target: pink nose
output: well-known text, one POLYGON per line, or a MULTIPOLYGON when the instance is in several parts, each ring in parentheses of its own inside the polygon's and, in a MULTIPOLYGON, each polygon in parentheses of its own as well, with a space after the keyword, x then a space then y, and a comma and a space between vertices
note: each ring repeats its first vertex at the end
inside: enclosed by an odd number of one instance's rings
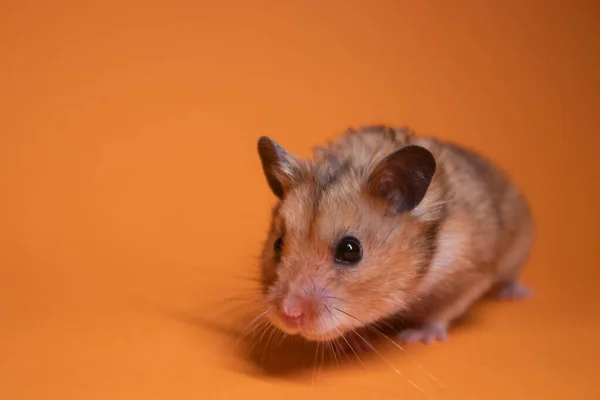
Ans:
POLYGON ((293 326, 297 327, 301 325, 305 315, 303 300, 295 296, 286 296, 282 301, 280 305, 280 313, 285 322, 293 326))

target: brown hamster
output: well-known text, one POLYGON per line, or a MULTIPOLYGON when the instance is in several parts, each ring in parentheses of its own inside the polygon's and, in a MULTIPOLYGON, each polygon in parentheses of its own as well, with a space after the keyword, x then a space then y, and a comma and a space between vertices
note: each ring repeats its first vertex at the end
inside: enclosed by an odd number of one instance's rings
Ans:
POLYGON ((460 316, 477 300, 495 288, 503 298, 521 298, 529 295, 531 291, 518 283, 517 274, 528 257, 533 238, 533 224, 529 207, 522 194, 503 172, 486 159, 470 150, 432 138, 418 136, 406 128, 373 126, 348 131, 334 142, 315 149, 313 160, 302 159, 287 152, 270 138, 261 137, 258 142, 258 150, 268 185, 279 200, 272 213, 272 222, 261 257, 261 271, 266 315, 273 324, 288 334, 298 334, 309 340, 320 341, 332 340, 374 323, 396 317, 411 324, 398 333, 404 342, 446 340, 448 325, 460 316))

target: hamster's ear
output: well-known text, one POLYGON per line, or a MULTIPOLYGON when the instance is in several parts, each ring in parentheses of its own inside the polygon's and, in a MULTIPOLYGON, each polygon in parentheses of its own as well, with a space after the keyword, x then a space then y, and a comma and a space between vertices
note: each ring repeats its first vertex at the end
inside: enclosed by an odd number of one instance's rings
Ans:
POLYGON ((272 191, 278 198, 282 199, 289 190, 300 177, 301 170, 300 161, 294 156, 286 152, 282 147, 269 137, 264 136, 259 138, 257 145, 258 151, 262 165, 264 174, 267 180, 268 184, 272 191))
POLYGON ((431 152, 422 147, 414 145, 410 145, 402 148, 389 155, 377 164, 369 176, 366 187, 370 195, 389 201, 394 209, 399 212, 411 211, 423 200, 436 170, 436 161, 431 152))

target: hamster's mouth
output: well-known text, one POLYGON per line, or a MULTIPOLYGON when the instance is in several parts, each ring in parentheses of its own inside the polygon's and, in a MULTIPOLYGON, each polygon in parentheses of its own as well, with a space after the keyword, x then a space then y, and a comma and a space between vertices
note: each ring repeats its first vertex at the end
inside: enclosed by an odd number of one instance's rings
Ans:
POLYGON ((310 329, 291 326, 282 321, 277 318, 271 318, 271 323, 281 331, 291 336, 300 336, 309 341, 320 342, 325 342, 334 340, 342 337, 345 333, 343 329, 337 327, 327 330, 316 330, 310 329))
POLYGON ((339 338, 344 335, 339 331, 331 331, 329 332, 323 333, 303 332, 299 332, 299 335, 310 341, 321 342, 326 342, 334 340, 339 338))

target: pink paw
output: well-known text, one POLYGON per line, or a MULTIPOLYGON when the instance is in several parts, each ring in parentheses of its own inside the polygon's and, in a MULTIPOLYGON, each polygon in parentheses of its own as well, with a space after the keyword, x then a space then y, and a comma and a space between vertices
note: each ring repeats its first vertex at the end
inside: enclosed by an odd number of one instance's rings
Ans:
POLYGON ((522 300, 530 297, 533 295, 533 291, 529 288, 515 281, 504 284, 500 287, 497 294, 497 297, 502 300, 522 300))
POLYGON ((407 344, 422 341, 423 343, 428 345, 436 341, 443 342, 447 340, 447 327, 443 324, 428 324, 418 328, 408 328, 399 332, 397 336, 400 340, 407 344))

